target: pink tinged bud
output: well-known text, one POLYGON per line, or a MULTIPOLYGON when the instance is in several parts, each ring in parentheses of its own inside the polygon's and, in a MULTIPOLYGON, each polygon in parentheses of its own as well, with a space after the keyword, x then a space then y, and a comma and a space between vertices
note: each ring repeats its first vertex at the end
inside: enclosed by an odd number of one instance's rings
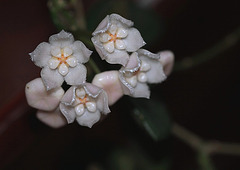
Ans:
POLYGON ((163 66, 164 73, 168 76, 172 71, 174 63, 174 53, 171 51, 161 51, 157 54, 160 54, 160 58, 159 60, 163 66))
POLYGON ((66 119, 61 113, 58 107, 56 110, 51 112, 47 112, 40 110, 37 112, 37 117, 40 121, 49 126, 53 128, 59 128, 64 126, 67 125, 67 121, 66 119))
POLYGON ((37 78, 33 80, 26 84, 25 90, 25 94, 27 99, 28 104, 32 107, 38 109, 46 111, 52 111, 57 108, 63 95, 64 95, 64 90, 60 87, 47 91, 45 87, 41 78, 37 78))
POLYGON ((107 71, 96 75, 91 83, 99 87, 104 89, 106 92, 108 96, 108 104, 111 105, 112 105, 120 99, 123 95, 122 87, 121 86, 118 76, 118 71, 107 71))

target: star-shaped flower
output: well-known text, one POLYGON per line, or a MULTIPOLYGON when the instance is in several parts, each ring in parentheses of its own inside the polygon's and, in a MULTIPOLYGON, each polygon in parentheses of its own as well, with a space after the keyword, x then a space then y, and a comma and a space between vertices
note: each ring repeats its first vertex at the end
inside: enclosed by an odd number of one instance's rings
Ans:
POLYGON ((64 80, 70 85, 78 85, 84 83, 86 79, 86 67, 81 63, 86 63, 89 59, 92 52, 86 48, 86 46, 80 41, 74 41, 73 35, 62 30, 60 33, 53 35, 49 38, 49 43, 44 42, 39 44, 35 50, 30 54, 32 61, 38 66, 42 68, 41 74, 44 84, 48 90, 61 86, 64 80))
POLYGON ((121 83, 122 81, 122 86, 124 94, 129 95, 135 97, 140 97, 149 98, 150 96, 150 91, 148 86, 147 83, 159 83, 166 79, 165 73, 164 73, 162 64, 160 63, 159 58, 160 60, 160 55, 158 54, 154 54, 146 50, 142 49, 141 49, 136 52, 135 52, 131 55, 126 67, 122 67, 119 72, 119 76, 121 83))
POLYGON ((88 83, 84 83, 83 85, 70 87, 63 97, 61 101, 60 108, 61 111, 66 118, 68 122, 68 123, 72 123, 76 119, 79 124, 83 126, 92 127, 92 125, 99 121, 101 114, 102 113, 106 115, 110 112, 108 105, 108 98, 106 92, 102 89, 92 84, 88 83))
POLYGON ((93 33, 92 41, 96 49, 100 56, 103 60, 105 59, 108 63, 115 64, 120 64, 124 66, 125 66, 128 61, 129 57, 128 52, 132 52, 136 51, 144 45, 146 44, 141 36, 141 35, 137 29, 132 27, 133 26, 133 22, 124 18, 117 14, 113 14, 106 16, 93 33))

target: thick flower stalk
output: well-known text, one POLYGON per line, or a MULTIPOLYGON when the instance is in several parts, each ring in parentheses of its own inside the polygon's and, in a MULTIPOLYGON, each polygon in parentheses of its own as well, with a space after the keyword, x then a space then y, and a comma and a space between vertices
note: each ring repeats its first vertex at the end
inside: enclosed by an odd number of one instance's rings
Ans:
POLYGON ((61 86, 64 80, 70 85, 79 85, 85 82, 86 78, 86 67, 81 63, 86 63, 89 59, 92 52, 86 48, 86 46, 80 41, 74 41, 73 35, 62 30, 60 33, 53 35, 49 38, 49 43, 44 42, 39 44, 35 50, 30 54, 32 61, 38 66, 42 68, 41 75, 44 84, 48 90, 61 86))
POLYGON ((133 97, 138 97, 149 98, 150 96, 150 92, 149 88, 147 84, 150 83, 150 84, 155 83, 159 83, 165 80, 166 76, 163 70, 163 67, 160 61, 160 55, 158 54, 154 54, 146 50, 142 49, 141 49, 136 52, 132 53, 126 67, 122 67, 119 71, 119 77, 122 84, 123 91, 125 95, 129 95, 133 97))
POLYGON ((132 52, 136 51, 144 45, 146 44, 141 36, 141 35, 137 29, 132 27, 133 26, 133 22, 124 18, 117 14, 112 14, 107 16, 106 16, 93 33, 92 41, 97 51, 101 58, 111 64, 120 64, 124 66, 125 66, 128 61, 129 57, 128 52, 132 52))
POLYGON ((66 118, 68 123, 73 123, 75 119, 79 124, 83 126, 92 127, 95 123, 99 121, 102 113, 106 115, 110 112, 108 105, 108 98, 106 92, 102 89, 92 84, 88 83, 84 83, 83 85, 75 86, 70 87, 63 97, 61 101, 60 108, 61 111, 66 118))

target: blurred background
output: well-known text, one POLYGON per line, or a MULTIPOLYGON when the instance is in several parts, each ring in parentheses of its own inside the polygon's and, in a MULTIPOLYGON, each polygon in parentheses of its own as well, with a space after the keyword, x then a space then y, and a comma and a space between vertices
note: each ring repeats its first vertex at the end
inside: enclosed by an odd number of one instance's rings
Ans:
MULTIPOLYGON (((237 143, 240 143, 239 127, 240 115, 239 103, 240 93, 240 64, 240 19, 239 1, 235 0, 224 1, 184 0, 92 0, 85 1, 69 0, 42 0, 34 1, 0 0, 0 6, 0 55, 1 59, 0 132, 0 169, 50 169, 125 170, 193 170, 198 169, 235 170, 240 169, 240 150, 237 143), (144 48, 152 52, 167 50, 174 51, 176 63, 173 72, 164 83, 152 87, 152 99, 148 101, 135 99, 131 104, 128 97, 124 97, 110 108, 112 112, 100 123, 90 129, 82 127, 75 123, 59 129, 51 129, 35 118, 36 110, 27 105, 24 93, 25 84, 35 78, 39 77, 40 69, 33 64, 28 53, 32 52, 40 42, 47 42, 49 37, 62 29, 72 32, 76 39, 82 40, 89 49, 94 50, 89 43, 91 34, 106 14, 117 13, 128 19, 134 21, 135 26, 141 33, 147 44, 144 48), (203 148, 208 141, 213 141, 211 147, 203 148), (141 103, 148 105, 151 109, 141 107, 141 103), (141 112, 141 116, 135 114, 138 108, 141 112), (146 124, 150 125, 150 130, 146 128, 146 124)), ((92 57, 102 71, 114 69, 98 57, 95 51, 92 57)))

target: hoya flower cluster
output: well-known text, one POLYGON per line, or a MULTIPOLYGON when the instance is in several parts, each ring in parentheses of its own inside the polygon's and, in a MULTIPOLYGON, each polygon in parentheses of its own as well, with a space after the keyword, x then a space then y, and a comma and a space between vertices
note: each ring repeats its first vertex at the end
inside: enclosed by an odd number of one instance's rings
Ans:
POLYGON ((123 65, 119 71, 109 71, 100 73, 96 75, 91 83, 86 82, 87 70, 84 64, 87 63, 92 52, 80 41, 75 41, 73 35, 64 31, 54 35, 49 38, 49 43, 46 42, 40 43, 34 51, 30 53, 31 59, 36 65, 42 68, 41 73, 41 77, 31 81, 26 86, 26 95, 29 105, 39 110, 36 116, 43 122, 53 127, 59 127, 76 120, 80 125, 90 127, 100 120, 102 114, 107 115, 110 111, 108 106, 113 104, 121 97, 125 94, 134 97, 139 97, 150 98, 150 92, 147 83, 159 83, 166 79, 166 74, 170 73, 173 61, 173 55, 169 50, 158 54, 154 54, 146 50, 140 48, 146 44, 137 29, 133 27, 133 22, 122 17, 116 14, 109 15, 101 22, 93 33, 92 41, 96 50, 102 59, 111 64, 118 64, 123 65), (61 87, 64 81, 71 86, 66 92, 61 87))

